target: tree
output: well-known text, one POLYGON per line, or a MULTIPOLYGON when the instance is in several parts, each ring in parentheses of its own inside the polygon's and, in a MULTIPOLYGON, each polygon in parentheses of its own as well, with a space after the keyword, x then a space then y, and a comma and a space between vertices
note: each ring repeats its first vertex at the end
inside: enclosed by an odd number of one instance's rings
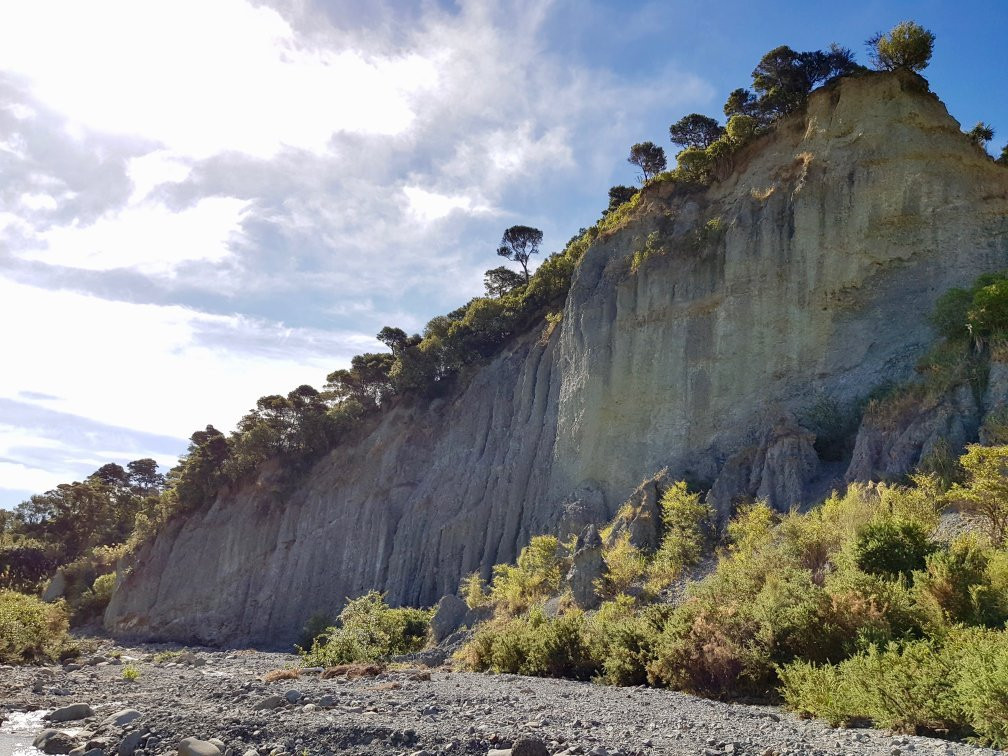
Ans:
POLYGON ((501 266, 496 268, 486 271, 484 275, 484 285, 486 290, 487 296, 494 297, 499 297, 512 291, 525 283, 525 280, 522 275, 504 266, 501 266))
POLYGON ((932 56, 935 37, 933 33, 912 21, 904 21, 893 28, 888 35, 877 33, 866 41, 872 63, 877 70, 893 70, 904 68, 915 71, 920 71, 927 67, 932 56))
MULTIPOLYGON (((759 96, 753 106, 765 118, 772 119, 792 112, 804 103, 808 95, 816 86, 838 76, 848 75, 858 68, 850 50, 834 44, 828 52, 816 51, 797 52, 787 46, 781 46, 766 53, 752 72, 753 88, 759 96)), ((733 92, 729 99, 741 97, 740 103, 743 107, 748 103, 743 89, 741 96, 733 92)), ((750 114, 741 109, 742 114, 750 114)))
POLYGON ((755 117, 758 113, 755 95, 747 89, 743 88, 737 88, 731 92, 724 106, 723 110, 726 117, 730 118, 736 115, 743 115, 755 117))
POLYGON ((665 169, 667 164, 664 150, 652 142, 648 141, 635 144, 631 147, 628 162, 639 167, 642 173, 641 179, 644 184, 665 169))
POLYGON ((988 142, 994 138, 994 130, 990 125, 983 122, 978 122, 970 131, 966 132, 969 139, 980 148, 985 149, 988 142))
POLYGON ((697 113, 691 113, 670 126, 670 138, 672 143, 685 148, 690 147, 697 147, 705 149, 724 134, 724 128, 720 126, 716 119, 697 113))
POLYGON ((504 233, 500 245, 497 250, 498 255, 518 263, 522 266, 526 285, 530 278, 528 263, 530 256, 539 253, 539 246, 543 238, 543 232, 538 229, 521 225, 509 227, 504 233))
POLYGON ((409 338, 404 330, 396 327, 386 326, 379 331, 376 337, 378 340, 386 345, 394 355, 399 355, 406 349, 409 342, 409 338))
POLYGON ((977 517, 984 525, 988 536, 996 547, 1004 546, 1008 532, 1008 446, 987 447, 973 444, 968 446, 960 461, 966 473, 966 482, 962 485, 957 484, 948 492, 949 499, 959 505, 960 509, 977 517))
MULTIPOLYGON (((608 192, 609 204, 607 208, 602 212, 603 217, 632 199, 638 192, 637 188, 623 185, 618 185, 610 188, 608 192)), ((583 234, 584 228, 572 241, 572 242, 578 238, 583 234)))
POLYGON ((129 482, 131 486, 145 493, 158 492, 164 485, 164 476, 158 472, 158 464, 153 458, 143 458, 128 463, 127 467, 129 482))
POLYGON ((101 467, 89 476, 89 478, 110 487, 123 486, 128 485, 128 477, 126 472, 123 467, 115 463, 108 463, 101 467))

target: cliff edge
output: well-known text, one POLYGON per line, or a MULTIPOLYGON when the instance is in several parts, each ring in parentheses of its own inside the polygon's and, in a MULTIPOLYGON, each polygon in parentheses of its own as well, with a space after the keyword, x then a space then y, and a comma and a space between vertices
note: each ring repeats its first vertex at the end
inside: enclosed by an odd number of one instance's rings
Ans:
POLYGON ((387 592, 391 603, 428 604, 455 590, 462 575, 513 559, 530 536, 542 532, 572 533, 587 523, 608 519, 639 482, 661 469, 712 486, 712 498, 724 513, 738 495, 760 495, 782 509, 806 501, 821 483, 844 476, 818 458, 801 414, 822 396, 839 407, 851 405, 885 382, 905 380, 932 339, 927 317, 938 297, 953 286, 968 286, 980 273, 1008 268, 1008 173, 973 145, 920 77, 905 71, 844 79, 811 95, 806 108, 737 153, 731 175, 703 191, 687 192, 662 182, 647 187, 630 218, 592 243, 576 271, 559 327, 545 340, 538 331, 517 339, 449 398, 424 407, 392 409, 363 441, 330 452, 293 492, 279 493, 268 474, 237 493, 222 496, 207 510, 174 521, 139 551, 117 588, 104 619, 112 633, 220 644, 277 644, 294 642, 306 618, 319 611, 334 615, 345 599, 373 588, 387 592))

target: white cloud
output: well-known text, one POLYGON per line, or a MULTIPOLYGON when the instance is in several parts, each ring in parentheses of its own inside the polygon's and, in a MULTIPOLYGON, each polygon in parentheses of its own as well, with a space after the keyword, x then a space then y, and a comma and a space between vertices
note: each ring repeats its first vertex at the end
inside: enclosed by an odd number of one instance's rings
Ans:
POLYGON ((482 214, 492 212, 491 207, 475 202, 472 197, 464 195, 446 195, 425 190, 419 187, 411 186, 405 186, 403 191, 407 198, 409 211, 418 219, 425 222, 429 222, 443 218, 455 210, 459 210, 469 214, 482 214))
POLYGON ((286 145, 318 152, 325 150, 332 134, 338 131, 387 134, 401 133, 413 120, 412 98, 436 82, 434 64, 417 56, 367 57, 353 50, 331 51, 300 46, 289 25, 276 11, 237 0, 174 0, 168 4, 133 0, 34 0, 0 5, 0 69, 27 76, 37 97, 78 125, 103 132, 144 135, 179 153, 199 157, 230 149, 269 157, 286 145))
POLYGON ((90 270, 107 270, 126 267, 137 268, 147 273, 168 274, 181 262, 196 260, 216 262, 229 256, 229 240, 239 233, 242 215, 248 203, 234 198, 212 197, 201 200, 194 206, 175 213, 159 204, 136 205, 103 217, 90 226, 61 226, 45 232, 39 237, 44 246, 19 253, 21 257, 51 264, 90 270))
POLYGON ((131 159, 127 167, 127 173, 135 188, 129 202, 134 203, 141 201, 147 197, 154 188, 165 183, 182 181, 190 174, 191 166, 185 160, 167 150, 157 150, 147 154, 131 159))
POLYGON ((0 320, 8 324, 0 338, 0 347, 9 360, 0 375, 0 397, 15 399, 29 395, 48 394, 59 398, 34 400, 30 403, 116 426, 183 438, 209 422, 227 429, 265 393, 287 391, 303 383, 321 385, 326 374, 358 352, 376 345, 372 338, 344 333, 320 333, 234 316, 212 315, 177 306, 162 307, 109 301, 74 293, 46 290, 0 279, 0 320))

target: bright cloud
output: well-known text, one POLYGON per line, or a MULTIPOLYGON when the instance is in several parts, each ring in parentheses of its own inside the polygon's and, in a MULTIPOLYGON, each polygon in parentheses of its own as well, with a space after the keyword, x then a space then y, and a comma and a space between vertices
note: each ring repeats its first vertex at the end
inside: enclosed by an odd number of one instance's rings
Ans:
POLYGON ((126 267, 134 267, 149 273, 162 274, 169 273, 181 262, 196 260, 218 262, 229 256, 229 241, 239 234, 241 218, 248 202, 232 198, 213 197, 204 199, 192 207, 178 212, 172 212, 160 204, 138 205, 103 217, 89 227, 61 226, 46 232, 40 237, 45 247, 21 253, 22 257, 56 265, 92 270, 107 270, 126 267))
POLYGON ((416 56, 368 58, 353 50, 332 51, 301 46, 287 22, 276 11, 237 0, 174 0, 168 4, 130 0, 35 0, 27 3, 7 3, 0 6, 0 68, 30 79, 35 93, 44 102, 87 129, 151 137, 181 155, 204 156, 231 149, 259 156, 272 156, 285 145, 320 152, 325 150, 334 131, 386 134, 399 134, 413 121, 412 97, 436 82, 434 64, 416 56))
POLYGON ((492 209, 485 205, 475 203, 472 197, 461 195, 451 196, 428 191, 415 186, 408 186, 403 189, 409 205, 409 211, 420 220, 428 222, 440 219, 448 215, 453 211, 458 210, 468 213, 490 213, 492 209))
POLYGON ((182 438, 211 421, 226 430, 265 393, 286 391, 302 383, 320 385, 327 373, 356 353, 375 346, 374 340, 353 334, 333 334, 293 329, 240 317, 210 315, 178 306, 163 307, 116 302, 67 292, 53 292, 0 279, 0 320, 13 326, 3 329, 2 346, 5 354, 17 356, 17 370, 0 371, 0 396, 11 399, 42 394, 59 398, 32 400, 33 404, 94 419, 123 428, 151 430, 182 438))

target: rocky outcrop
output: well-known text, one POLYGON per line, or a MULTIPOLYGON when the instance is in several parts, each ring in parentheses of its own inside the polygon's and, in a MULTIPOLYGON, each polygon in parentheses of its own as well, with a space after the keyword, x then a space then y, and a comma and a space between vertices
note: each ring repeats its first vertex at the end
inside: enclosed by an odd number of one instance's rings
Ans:
POLYGON ((969 385, 961 385, 940 396, 931 396, 921 387, 909 388, 905 395, 893 397, 874 413, 869 410, 858 432, 851 462, 846 474, 847 481, 900 480, 913 471, 919 463, 943 447, 942 453, 958 454, 966 443, 975 440, 980 426, 981 409, 969 385))
MULTIPOLYGON (((530 333, 474 375, 454 396, 429 407, 390 410, 367 438, 334 451, 292 492, 275 491, 267 479, 218 499, 209 509, 173 523, 142 549, 112 598, 105 621, 113 632, 220 643, 287 643, 313 613, 335 614, 345 598, 377 587, 394 603, 429 604, 456 590, 460 577, 477 569, 487 578, 494 563, 513 559, 531 535, 541 532, 575 533, 589 521, 608 519, 639 483, 667 466, 670 476, 715 484, 723 514, 740 491, 767 497, 779 508, 801 500, 816 465, 807 430, 775 425, 780 413, 801 417, 812 397, 824 396, 846 407, 885 381, 903 382, 932 338, 926 316, 938 296, 953 286, 968 286, 979 273, 1008 267, 1008 173, 975 148, 920 78, 906 71, 848 79, 812 95, 806 110, 739 152, 732 175, 703 192, 685 192, 669 183, 649 187, 628 224, 600 235, 578 266, 559 327, 544 345, 530 333), (636 271, 628 260, 646 247, 652 254, 636 271)), ((895 468, 864 444, 854 474, 895 468)))
POLYGON ((783 512, 806 503, 807 487, 819 471, 819 459, 814 449, 815 435, 798 424, 790 414, 784 412, 767 428, 758 445, 745 448, 728 459, 707 495, 707 501, 713 508, 721 522, 725 522, 741 501, 766 500, 783 512))
POLYGON ((603 556, 603 543, 595 525, 588 525, 575 543, 571 561, 571 568, 566 578, 566 582, 575 604, 584 609, 594 609, 600 602, 595 584, 605 575, 605 564, 603 556))
POLYGON ((664 490, 670 486, 672 482, 667 469, 663 469, 657 475, 641 484, 618 510, 608 530, 605 544, 608 548, 625 536, 634 547, 648 551, 653 551, 659 547, 661 532, 661 514, 660 501, 664 490))

